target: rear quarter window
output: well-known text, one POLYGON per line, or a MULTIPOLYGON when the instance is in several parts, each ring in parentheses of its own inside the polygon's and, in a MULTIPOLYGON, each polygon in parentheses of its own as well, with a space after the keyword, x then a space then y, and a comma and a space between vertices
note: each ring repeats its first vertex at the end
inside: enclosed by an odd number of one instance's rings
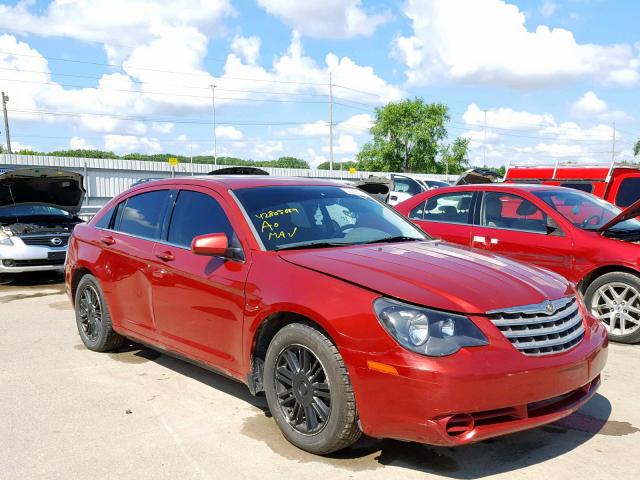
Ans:
POLYGON ((627 207, 631 205, 639 199, 640 199, 640 177, 636 177, 634 178, 626 178, 622 180, 615 200, 615 205, 622 207, 627 207))

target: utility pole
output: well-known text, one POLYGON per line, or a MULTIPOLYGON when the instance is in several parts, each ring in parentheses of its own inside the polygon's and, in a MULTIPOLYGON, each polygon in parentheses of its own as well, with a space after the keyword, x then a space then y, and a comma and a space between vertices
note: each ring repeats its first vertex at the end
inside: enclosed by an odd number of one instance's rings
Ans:
POLYGON ((329 94, 330 98, 329 119, 329 130, 330 136, 329 134, 330 150, 330 171, 333 171, 334 152, 333 151, 333 102, 332 79, 332 72, 329 72, 329 94))
POLYGON ((217 165, 217 143, 216 124, 216 120, 215 97, 215 91, 216 85, 211 84, 213 85, 209 85, 212 91, 212 101, 213 123, 213 128, 214 150, 214 165, 217 165))
POLYGON ((486 166, 486 151, 487 145, 486 147, 487 137, 487 111, 485 108, 484 113, 484 130, 483 151, 483 167, 486 166))
POLYGON ((2 99, 4 118, 5 128, 5 132, 7 148, 8 153, 11 154, 12 152, 10 140, 9 124, 8 119, 7 109, 6 105, 10 98, 2 91, 2 99))
POLYGON ((606 181, 609 182, 615 166, 615 159, 616 131, 616 125, 614 120, 612 128, 612 146, 611 163, 609 171, 607 176, 606 181))
POLYGON ((194 176, 193 163, 193 144, 189 144, 190 154, 190 162, 191 172, 191 176, 194 176))

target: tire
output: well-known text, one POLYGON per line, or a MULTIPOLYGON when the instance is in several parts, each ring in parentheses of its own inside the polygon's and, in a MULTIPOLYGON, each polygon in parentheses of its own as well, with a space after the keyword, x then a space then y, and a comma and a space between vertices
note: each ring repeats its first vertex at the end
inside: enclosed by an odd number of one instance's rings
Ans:
POLYGON ((98 352, 107 352, 122 346, 126 339, 113 330, 110 314, 101 289, 94 275, 86 274, 80 280, 77 287, 75 297, 75 308, 77 328, 84 345, 90 350, 98 352))
POLYGON ((592 314, 606 325, 609 331, 609 337, 611 341, 630 344, 640 342, 640 278, 636 275, 625 272, 611 272, 597 278, 590 284, 585 293, 585 304, 592 314))
POLYGON ((294 323, 284 327, 275 335, 268 348, 265 361, 264 378, 264 387, 267 401, 272 415, 286 439, 294 445, 306 451, 320 455, 325 455, 346 448, 358 440, 361 434, 358 424, 356 403, 349 377, 342 358, 336 347, 326 335, 308 324, 294 323), (288 368, 295 364, 291 358, 297 356, 300 369, 288 368), (287 378, 293 373, 292 379, 287 378))

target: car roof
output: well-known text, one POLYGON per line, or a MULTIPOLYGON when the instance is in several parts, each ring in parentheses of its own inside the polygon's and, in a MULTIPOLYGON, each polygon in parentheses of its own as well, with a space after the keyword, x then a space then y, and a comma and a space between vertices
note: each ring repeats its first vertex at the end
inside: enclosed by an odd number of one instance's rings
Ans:
MULTIPOLYGON (((179 177, 157 180, 153 181, 152 186, 170 186, 178 184, 205 185, 209 185, 214 184, 220 187, 225 187, 232 190, 271 186, 332 186, 347 187, 348 183, 337 180, 293 177, 280 177, 260 175, 216 175, 212 176, 191 176, 179 177)), ((138 187, 147 187, 151 185, 151 182, 145 182, 138 187)))
POLYGON ((506 190, 530 192, 548 190, 573 190, 569 188, 551 185, 537 184, 501 183, 486 183, 488 184, 463 185, 459 185, 435 189, 423 193, 433 195, 437 195, 451 191, 502 191, 506 190))

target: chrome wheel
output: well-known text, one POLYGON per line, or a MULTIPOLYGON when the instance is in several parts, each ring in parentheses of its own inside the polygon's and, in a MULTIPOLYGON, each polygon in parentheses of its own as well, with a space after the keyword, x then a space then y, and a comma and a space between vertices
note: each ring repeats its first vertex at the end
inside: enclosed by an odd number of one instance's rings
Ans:
POLYGON ((321 431, 326 425, 331 413, 331 402, 330 387, 326 373, 322 364, 312 351, 301 345, 290 345, 280 352, 276 361, 274 376, 274 383, 278 404, 288 424, 296 431, 305 435, 314 435, 321 431))
POLYGON ((103 320, 102 315, 102 308, 99 295, 95 288, 91 285, 87 285, 80 293, 79 302, 79 311, 80 323, 83 333, 89 341, 94 342, 98 340, 102 327, 103 320))
POLYGON ((640 293, 635 287, 625 283, 619 282, 611 282, 603 285, 594 293, 591 305, 591 310, 594 316, 596 317, 606 325, 610 333, 617 335, 627 335, 632 334, 640 329, 640 293))

